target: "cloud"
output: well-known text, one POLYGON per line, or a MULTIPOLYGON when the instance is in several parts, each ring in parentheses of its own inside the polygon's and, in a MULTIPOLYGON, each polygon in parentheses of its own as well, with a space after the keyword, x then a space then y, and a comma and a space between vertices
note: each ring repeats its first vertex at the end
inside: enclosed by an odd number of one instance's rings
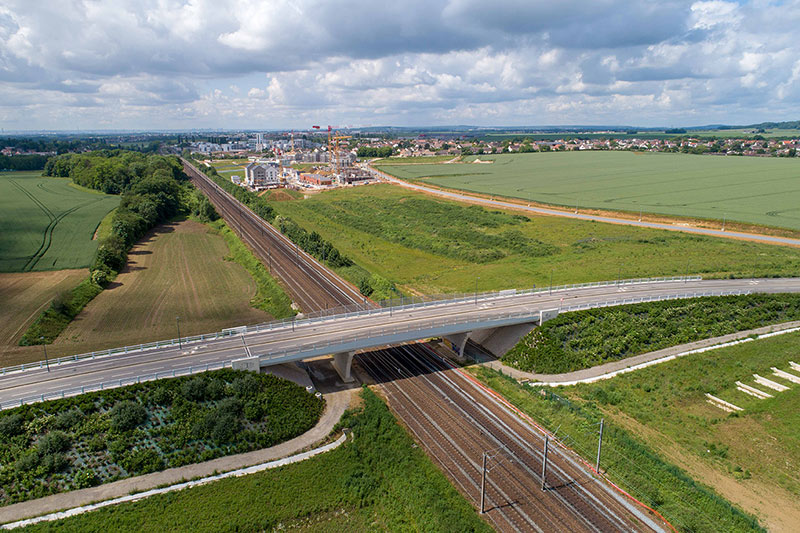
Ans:
POLYGON ((665 0, 661 2, 618 0, 509 0, 491 5, 479 0, 411 0, 380 5, 368 0, 117 0, 6 0, 0 10, 0 116, 7 128, 65 128, 96 123, 121 128, 212 127, 292 127, 309 122, 338 123, 434 124, 438 123, 517 124, 622 122, 638 125, 708 122, 755 122, 778 113, 797 113, 800 75, 796 29, 800 24, 800 0, 753 0, 749 2, 665 0), (83 110, 78 122, 70 110, 83 110))

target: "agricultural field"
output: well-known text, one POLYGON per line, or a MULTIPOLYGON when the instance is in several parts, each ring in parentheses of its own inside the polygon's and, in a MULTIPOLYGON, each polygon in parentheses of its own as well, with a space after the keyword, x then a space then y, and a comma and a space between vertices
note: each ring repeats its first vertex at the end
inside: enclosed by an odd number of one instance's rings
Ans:
POLYGON ((69 179, 45 178, 37 171, 33 172, 0 172, 0 272, 20 272, 58 270, 89 267, 98 242, 92 237, 101 220, 119 204, 120 198, 74 187, 69 179))
POLYGON ((432 531, 447 533, 488 532, 492 529, 487 525, 397 423, 384 403, 370 389, 363 389, 363 408, 346 413, 340 425, 351 429, 353 438, 334 450, 299 463, 242 477, 226 479, 206 485, 149 498, 138 502, 122 504, 66 519, 29 527, 25 531, 97 532, 138 530, 216 532, 224 522, 226 531, 262 531, 285 530, 316 531, 432 531))
POLYGON ((321 416, 325 402, 298 385, 275 376, 223 369, 218 371, 89 393, 75 397, 23 406, 0 413, 0 506, 42 497, 51 494, 98 485, 116 480, 272 446, 293 438, 311 429, 321 416))
POLYGON ((508 197, 560 206, 622 211, 730 221, 800 230, 800 159, 776 158, 701 156, 683 154, 589 151, 585 152, 470 156, 459 163, 435 165, 381 165, 380 169, 397 177, 470 192, 508 197), (492 163, 473 163, 478 158, 492 163))
POLYGON ((0 273, 0 306, 0 367, 8 366, 5 356, 7 350, 15 348, 27 328, 36 318, 40 312, 48 306, 53 298, 60 293, 72 289, 87 277, 88 271, 84 269, 74 269, 49 272, 7 273, 0 273))
MULTIPOLYGON (((280 301, 285 295, 276 284, 277 293, 256 271, 257 282, 238 261, 247 261, 249 252, 232 233, 223 235, 225 228, 215 229, 191 220, 162 224, 131 249, 127 266, 110 285, 90 302, 47 350, 50 357, 79 353, 130 344, 178 337, 175 316, 180 316, 180 329, 183 336, 216 331, 226 327, 263 322, 271 319, 272 315, 251 305, 269 308, 277 314, 291 315, 290 302, 280 301), (226 245, 226 239, 232 237, 239 247, 226 245)), ((4 366, 42 359, 42 347, 9 347, 2 354, 4 366)))
POLYGON ((726 498, 760 517, 764 525, 774 531, 791 531, 800 521, 800 413, 797 408, 800 397, 800 385, 773 375, 772 367, 799 375, 788 363, 797 362, 800 351, 800 333, 792 333, 699 354, 694 354, 594 384, 563 388, 560 393, 579 405, 593 404, 615 423, 643 439, 650 447, 688 471, 694 477, 712 485, 726 498), (743 409, 740 413, 728 413, 708 403, 704 393, 710 393, 743 409), (769 393, 774 397, 761 400, 737 390, 736 380, 769 393), (758 374, 787 387, 786 391, 778 392, 755 383, 753 374, 758 374))
POLYGON ((489 211, 479 207, 439 199, 391 185, 382 184, 321 192, 301 201, 268 202, 277 213, 289 217, 309 231, 316 231, 358 265, 393 282, 406 294, 435 294, 519 288, 562 284, 623 278, 701 274, 705 277, 795 275, 800 268, 800 250, 725 239, 717 239, 672 232, 543 216, 524 217, 514 212, 489 211))
POLYGON ((677 301, 651 302, 565 313, 535 329, 503 356, 503 362, 518 369, 540 373, 566 373, 673 346, 785 322, 800 320, 800 294, 754 294, 737 296, 709 297, 677 301))

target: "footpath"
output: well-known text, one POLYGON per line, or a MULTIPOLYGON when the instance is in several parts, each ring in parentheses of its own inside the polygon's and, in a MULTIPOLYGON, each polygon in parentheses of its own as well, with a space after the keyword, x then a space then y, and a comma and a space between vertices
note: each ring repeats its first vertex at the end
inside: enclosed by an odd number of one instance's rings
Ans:
POLYGON ((717 348, 733 343, 744 342, 751 338, 774 334, 787 333, 793 330, 800 329, 800 320, 785 323, 767 326, 671 347, 612 362, 586 369, 560 374, 541 374, 522 371, 503 364, 498 360, 488 361, 480 364, 494 369, 519 381, 528 381, 532 384, 549 386, 568 385, 591 382, 612 377, 616 375, 676 358, 681 356, 717 348))
POLYGON ((325 394, 326 407, 319 421, 312 429, 293 439, 272 447, 241 454, 222 457, 209 461, 166 470, 150 474, 125 479, 95 487, 56 494, 34 500, 13 504, 0 508, 0 525, 67 509, 71 509, 165 486, 256 465, 283 458, 315 445, 328 437, 359 389, 339 390, 325 394))

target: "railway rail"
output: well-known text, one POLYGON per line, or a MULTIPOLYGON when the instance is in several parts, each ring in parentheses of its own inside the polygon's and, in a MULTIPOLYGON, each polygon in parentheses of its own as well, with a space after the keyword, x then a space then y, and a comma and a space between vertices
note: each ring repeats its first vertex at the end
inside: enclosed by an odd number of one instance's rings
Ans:
POLYGON ((488 467, 486 490, 486 517, 498 531, 579 531, 596 532, 619 531, 661 531, 665 529, 659 521, 596 478, 565 450, 553 446, 549 453, 545 489, 541 490, 544 435, 522 421, 473 382, 449 366, 422 343, 369 352, 357 357, 358 364, 385 390, 390 406, 461 493, 479 510, 483 452, 495 451, 488 467))
POLYGON ((281 282, 300 309, 306 312, 319 311, 343 305, 359 304, 368 307, 376 307, 374 303, 360 294, 356 288, 342 279, 292 242, 272 226, 258 216, 186 160, 182 159, 184 170, 194 185, 206 195, 226 222, 281 282))

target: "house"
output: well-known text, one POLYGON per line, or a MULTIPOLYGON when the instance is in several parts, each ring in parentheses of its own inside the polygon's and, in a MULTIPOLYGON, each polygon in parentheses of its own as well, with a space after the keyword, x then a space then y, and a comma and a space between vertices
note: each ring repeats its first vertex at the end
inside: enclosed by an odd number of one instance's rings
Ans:
POLYGON ((256 189, 262 188, 277 187, 280 182, 279 176, 280 172, 278 165, 274 163, 260 164, 251 161, 245 168, 245 184, 250 187, 256 189))
POLYGON ((312 173, 302 173, 299 178, 302 183, 319 186, 328 186, 332 184, 332 180, 330 176, 312 173))

